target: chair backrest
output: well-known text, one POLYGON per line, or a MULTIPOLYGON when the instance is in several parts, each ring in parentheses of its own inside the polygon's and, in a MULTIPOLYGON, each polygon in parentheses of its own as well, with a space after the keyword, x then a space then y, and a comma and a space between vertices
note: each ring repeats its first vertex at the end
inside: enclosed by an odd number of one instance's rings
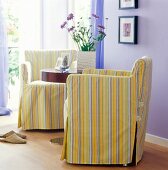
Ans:
POLYGON ((31 63, 32 71, 32 81, 39 80, 40 78, 40 71, 41 69, 50 68, 54 68, 56 64, 57 59, 63 55, 64 53, 68 54, 66 53, 70 54, 70 63, 75 60, 77 59, 77 52, 74 50, 26 50, 25 53, 25 61, 29 61, 31 63))
POLYGON ((117 76, 130 76, 132 73, 128 71, 124 70, 115 70, 107 69, 109 70, 103 69, 99 69, 91 68, 87 68, 83 70, 82 74, 95 74, 102 75, 117 76))

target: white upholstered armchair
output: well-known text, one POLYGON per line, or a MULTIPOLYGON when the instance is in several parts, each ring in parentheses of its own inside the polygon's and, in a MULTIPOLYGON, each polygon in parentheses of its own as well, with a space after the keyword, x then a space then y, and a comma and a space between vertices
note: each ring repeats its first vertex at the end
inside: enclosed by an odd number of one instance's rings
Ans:
POLYGON ((57 83, 45 82, 40 80, 40 70, 46 68, 54 68, 57 60, 59 56, 63 53, 69 52, 71 57, 71 62, 75 61, 77 55, 75 50, 63 50, 59 51, 49 50, 46 51, 42 50, 36 50, 34 51, 25 51, 25 63, 21 64, 20 69, 20 101, 19 112, 18 127, 23 127, 21 128, 25 130, 32 129, 63 129, 64 126, 63 111, 64 102, 66 97, 65 84, 63 83, 57 83))
POLYGON ((70 75, 67 80, 67 100, 65 106, 65 114, 66 124, 63 150, 61 160, 66 159, 67 163, 80 164, 125 164, 134 163, 136 164, 142 159, 145 137, 151 89, 152 69, 152 59, 148 57, 144 57, 137 60, 134 65, 132 71, 103 70, 89 69, 84 70, 83 75, 70 75))

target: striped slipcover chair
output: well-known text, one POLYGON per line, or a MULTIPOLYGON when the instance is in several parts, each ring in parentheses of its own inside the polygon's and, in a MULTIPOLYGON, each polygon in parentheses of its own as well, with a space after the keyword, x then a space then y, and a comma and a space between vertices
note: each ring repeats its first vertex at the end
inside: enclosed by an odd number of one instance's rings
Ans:
POLYGON ((152 60, 148 57, 143 57, 135 62, 133 69, 130 72, 126 71, 102 70, 94 69, 86 69, 82 75, 69 75, 67 82, 67 105, 65 105, 67 112, 66 128, 65 131, 64 142, 61 159, 66 159, 67 163, 80 164, 121 164, 126 165, 130 163, 134 163, 137 164, 142 158, 145 136, 151 88, 151 82, 152 60))
POLYGON ((65 83, 57 83, 45 82, 40 80, 40 70, 46 68, 54 68, 58 57, 63 53, 69 52, 71 55, 71 61, 76 60, 76 51, 72 50, 62 50, 58 51, 50 50, 37 50, 33 51, 25 51, 25 63, 21 64, 20 71, 20 101, 19 112, 18 127, 22 127, 23 130, 34 129, 63 129, 64 126, 63 109, 65 98, 66 98, 65 83))

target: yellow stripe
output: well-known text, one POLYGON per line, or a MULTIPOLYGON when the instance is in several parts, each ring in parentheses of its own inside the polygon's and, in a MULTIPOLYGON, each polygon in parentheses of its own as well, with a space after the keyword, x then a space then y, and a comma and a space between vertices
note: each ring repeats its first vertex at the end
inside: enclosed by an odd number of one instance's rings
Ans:
MULTIPOLYGON (((87 77, 84 77, 85 81, 84 79, 84 83, 86 88, 84 90, 84 104, 85 108, 84 123, 84 128, 85 126, 84 130, 84 134, 88 134, 90 133, 89 130, 90 129, 89 124, 89 119, 90 121, 89 114, 89 107, 88 103, 89 99, 89 82, 87 77)), ((84 138, 84 144, 85 148, 84 157, 84 162, 89 162, 89 153, 90 149, 89 144, 89 138, 84 138)))
POLYGON ((63 127, 64 126, 63 121, 64 123, 63 115, 63 111, 64 107, 63 109, 64 105, 64 85, 58 87, 60 87, 59 91, 60 91, 59 99, 57 95, 57 99, 55 100, 59 100, 59 115, 60 123, 60 127, 63 127))
POLYGON ((100 145, 99 143, 100 147, 100 154, 99 152, 100 158, 100 163, 104 163, 102 162, 103 158, 103 153, 104 149, 103 142, 104 139, 102 138, 103 136, 103 132, 104 134, 102 127, 103 127, 103 123, 102 119, 103 121, 103 115, 104 117, 103 112, 103 92, 102 94, 103 86, 103 82, 102 77, 98 80, 100 80, 99 83, 100 83, 99 86, 99 117, 100 115, 99 119, 100 125, 99 123, 100 131, 100 137, 99 135, 100 141, 100 145))
POLYGON ((103 139, 107 139, 108 140, 103 140, 104 151, 103 154, 103 162, 105 165, 107 158, 108 160, 108 154, 109 150, 108 152, 109 149, 108 148, 109 138, 108 133, 109 135, 108 130, 109 132, 108 124, 109 120, 108 115, 108 110, 109 102, 108 104, 109 99, 108 95, 109 91, 108 90, 109 88, 108 79, 104 79, 103 77, 103 83, 104 81, 103 86, 103 130, 104 132, 102 137, 103 139))
POLYGON ((96 129, 97 125, 97 115, 98 117, 97 112, 97 103, 96 101, 98 96, 97 95, 96 88, 97 78, 95 77, 93 77, 92 82, 92 95, 91 93, 92 97, 92 144, 93 148, 92 157, 93 160, 92 161, 96 163, 97 159, 97 153, 98 155, 97 150, 98 150, 97 147, 97 134, 96 136, 97 132, 96 134, 97 127, 96 129))
POLYGON ((117 99, 116 88, 117 87, 116 84, 116 79, 113 79, 112 84, 112 114, 113 112, 112 117, 112 135, 113 133, 112 138, 112 162, 115 163, 116 163, 116 147, 117 149, 116 142, 117 137, 116 134, 116 128, 117 130, 116 125, 117 127, 116 122, 116 108, 117 110, 116 106, 117 102, 116 104, 117 99))
POLYGON ((121 80, 123 79, 119 80, 119 97, 118 95, 119 99, 119 163, 122 163, 123 161, 123 154, 122 156, 123 150, 123 134, 122 136, 123 132, 123 122, 124 124, 123 119, 123 80, 121 80))
MULTIPOLYGON (((73 121, 74 125, 77 125, 78 126, 78 111, 77 100, 78 102, 77 93, 77 85, 78 83, 76 77, 74 77, 73 80, 73 90, 74 88, 73 92, 72 96, 73 94, 73 114, 72 112, 73 116, 73 121)), ((74 145, 73 143, 74 148, 72 149, 74 149, 73 154, 73 161, 77 162, 78 154, 78 127, 75 126, 73 127, 74 141, 74 145)))
POLYGON ((80 120, 81 124, 81 127, 80 125, 81 129, 81 162, 84 162, 84 152, 85 148, 84 141, 84 114, 85 116, 84 107, 84 98, 83 100, 84 92, 84 83, 81 82, 84 82, 84 78, 82 77, 80 77, 80 83, 81 81, 80 86, 80 107, 81 121, 80 120))

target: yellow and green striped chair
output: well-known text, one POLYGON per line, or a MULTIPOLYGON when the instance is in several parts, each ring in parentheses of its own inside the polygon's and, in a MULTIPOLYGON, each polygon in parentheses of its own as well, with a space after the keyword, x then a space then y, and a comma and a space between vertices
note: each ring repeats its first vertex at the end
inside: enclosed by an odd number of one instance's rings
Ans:
POLYGON ((46 68, 54 68, 58 57, 60 57, 62 53, 69 52, 71 55, 71 61, 75 61, 77 56, 76 51, 72 50, 62 50, 58 51, 50 50, 36 50, 34 51, 25 51, 25 63, 21 64, 20 71, 20 101, 19 112, 18 127, 23 127, 21 128, 25 130, 32 129, 63 129, 64 125, 63 110, 64 103, 66 96, 65 83, 52 83, 48 82, 40 81, 40 70, 46 68))
POLYGON ((148 57, 144 57, 136 61, 132 71, 97 70, 95 69, 86 69, 82 75, 70 75, 67 80, 67 106, 65 105, 67 112, 65 135, 61 159, 66 159, 67 163, 80 164, 119 164, 126 165, 130 163, 134 163, 137 164, 142 158, 145 136, 151 88, 152 59, 148 57))

